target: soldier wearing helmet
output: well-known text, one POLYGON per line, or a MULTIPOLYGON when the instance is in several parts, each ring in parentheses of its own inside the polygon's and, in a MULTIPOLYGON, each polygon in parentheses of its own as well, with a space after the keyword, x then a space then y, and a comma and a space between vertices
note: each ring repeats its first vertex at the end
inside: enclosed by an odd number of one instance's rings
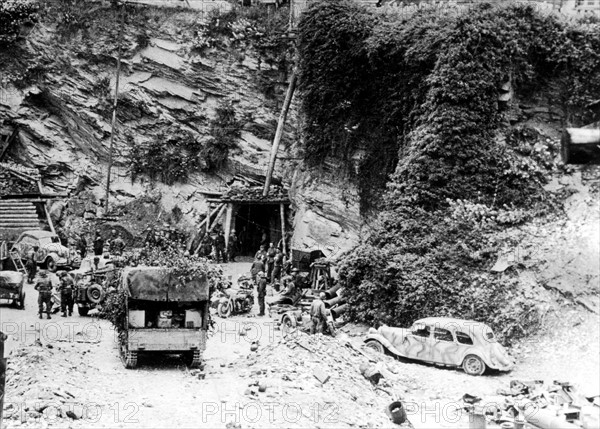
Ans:
POLYGON ((72 316, 73 309, 74 303, 74 281, 72 277, 65 271, 61 271, 57 274, 60 280, 60 284, 58 290, 61 296, 61 303, 62 317, 72 316))
POLYGON ((257 275, 258 280, 257 281, 257 291, 259 307, 259 316, 265 316, 265 298, 266 294, 267 282, 266 276, 264 272, 260 271, 257 275))
POLYGON ((52 293, 53 287, 51 282, 47 275, 47 270, 41 270, 39 274, 39 280, 33 288, 39 292, 38 300, 39 312, 39 318, 42 319, 42 315, 44 312, 44 307, 47 314, 47 318, 51 320, 52 300, 52 293))

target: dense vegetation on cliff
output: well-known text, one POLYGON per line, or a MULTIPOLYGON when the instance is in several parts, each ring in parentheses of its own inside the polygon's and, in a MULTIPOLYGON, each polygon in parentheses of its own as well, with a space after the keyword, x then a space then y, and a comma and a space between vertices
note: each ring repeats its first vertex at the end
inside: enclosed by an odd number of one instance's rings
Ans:
POLYGON ((532 96, 543 91, 551 92, 565 122, 582 124, 590 120, 583 109, 600 91, 600 25, 591 23, 566 23, 551 15, 542 15, 532 7, 519 5, 495 6, 488 4, 451 14, 443 14, 435 9, 423 10, 410 17, 376 15, 351 2, 334 0, 312 6, 301 23, 299 45, 303 110, 306 117, 306 160, 318 165, 325 156, 332 155, 347 160, 349 174, 359 179, 366 204, 389 177, 382 211, 370 237, 342 260, 341 277, 348 287, 353 317, 364 322, 403 325, 420 316, 447 315, 488 321, 506 337, 524 335, 539 322, 536 306, 514 277, 489 275, 499 245, 491 232, 547 212, 553 204, 541 189, 558 148, 549 146, 542 152, 525 151, 526 133, 508 126, 513 105, 498 102, 506 87, 514 91, 513 100, 532 96), (360 150, 366 153, 357 170, 351 157, 360 150))

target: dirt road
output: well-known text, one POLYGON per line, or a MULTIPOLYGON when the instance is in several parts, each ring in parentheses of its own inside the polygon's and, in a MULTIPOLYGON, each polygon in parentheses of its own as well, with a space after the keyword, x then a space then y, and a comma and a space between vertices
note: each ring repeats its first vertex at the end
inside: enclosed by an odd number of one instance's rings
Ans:
MULTIPOLYGON (((281 338, 269 319, 250 316, 216 320, 217 329, 208 339, 204 371, 188 370, 179 356, 174 355, 140 359, 139 369, 125 370, 120 360, 115 333, 108 321, 76 316, 64 319, 55 314, 51 320, 37 318, 37 296, 32 285, 27 285, 26 310, 18 310, 4 304, 0 306, 0 329, 17 340, 13 344, 17 350, 10 359, 5 407, 5 424, 9 427, 164 427, 224 427, 231 422, 244 428, 261 427, 350 427, 352 417, 335 415, 335 397, 318 384, 304 382, 282 386, 281 377, 260 397, 248 391, 256 372, 264 371, 270 377, 269 368, 256 370, 258 363, 252 360, 251 343, 257 339, 262 347, 280 344, 281 338)), ((388 365, 398 375, 391 390, 407 401, 418 403, 424 410, 432 404, 458 400, 464 394, 485 395, 506 387, 511 379, 565 379, 583 385, 588 390, 598 389, 598 355, 599 333, 597 316, 565 313, 564 325, 557 325, 552 335, 519 345, 519 365, 511 374, 471 377, 458 370, 441 369, 417 363, 394 361, 388 365)), ((357 400, 350 404, 362 417, 372 415, 374 424, 383 416, 378 399, 369 403, 361 402, 359 391, 357 400)), ((424 426, 454 427, 440 413, 437 418, 412 416, 415 427, 424 426)), ((249 268, 247 263, 227 265, 225 272, 235 277, 249 268)), ((360 336, 351 336, 356 329, 345 335, 354 343, 361 344, 360 336)), ((296 363, 292 372, 300 377, 303 365, 296 363)), ((381 393, 381 404, 390 400, 381 393)))

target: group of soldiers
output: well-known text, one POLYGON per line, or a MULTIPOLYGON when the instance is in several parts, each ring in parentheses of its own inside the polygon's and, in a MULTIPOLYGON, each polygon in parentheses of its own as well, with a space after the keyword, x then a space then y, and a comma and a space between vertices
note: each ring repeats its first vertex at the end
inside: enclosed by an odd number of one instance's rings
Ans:
POLYGON ((279 291, 281 283, 284 285, 283 295, 294 296, 297 292, 296 286, 298 282, 299 271, 297 268, 291 269, 291 261, 287 259, 280 248, 274 246, 274 243, 270 243, 268 249, 265 245, 261 245, 254 258, 254 261, 251 267, 251 274, 253 279, 257 286, 257 292, 259 308, 259 316, 264 316, 265 312, 265 299, 268 284, 272 284, 273 288, 279 291), (283 273, 287 275, 282 277, 283 273))
MULTIPOLYGON (((41 270, 39 274, 39 279, 33 288, 39 292, 38 299, 39 318, 42 319, 44 311, 47 315, 47 319, 51 319, 52 308, 53 306, 52 295, 54 287, 50 279, 46 270, 41 270)), ((72 316, 74 304, 74 300, 75 286, 73 278, 65 271, 59 271, 57 274, 60 282, 57 288, 61 298, 61 305, 62 317, 72 316)))
POLYGON ((238 252, 238 239, 235 230, 232 230, 229 237, 229 244, 227 245, 223 231, 219 230, 214 240, 208 233, 202 239, 198 251, 198 256, 204 257, 208 259, 213 259, 219 263, 235 262, 235 258, 238 252))

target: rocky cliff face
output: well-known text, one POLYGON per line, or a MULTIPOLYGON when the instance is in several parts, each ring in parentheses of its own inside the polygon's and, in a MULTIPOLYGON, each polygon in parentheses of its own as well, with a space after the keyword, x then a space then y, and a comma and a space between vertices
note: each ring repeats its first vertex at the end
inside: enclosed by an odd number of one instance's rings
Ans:
MULTIPOLYGON (((111 205, 125 204, 144 195, 158 195, 163 209, 168 213, 177 206, 190 226, 198 222, 208 209, 204 192, 214 193, 226 190, 236 177, 262 183, 266 172, 271 145, 286 87, 286 73, 238 35, 236 40, 215 42, 202 31, 201 14, 192 10, 168 10, 138 6, 128 13, 122 33, 122 66, 119 85, 120 94, 114 146, 114 163, 111 179, 111 205), (211 137, 210 123, 222 102, 230 102, 242 127, 224 168, 212 173, 194 172, 186 183, 176 183, 170 186, 141 177, 131 180, 129 152, 132 146, 149 143, 160 132, 172 126, 191 132, 200 145, 211 137), (199 41, 200 32, 205 37, 199 41)), ((83 4, 92 10, 76 11, 77 19, 86 22, 76 31, 66 32, 63 12, 52 11, 39 22, 20 46, 14 48, 14 57, 2 66, 4 76, 24 76, 22 80, 5 85, 0 103, 0 123, 6 133, 15 126, 19 127, 19 142, 10 149, 9 157, 14 161, 40 170, 47 190, 76 197, 84 191, 85 209, 76 211, 90 218, 96 216, 99 201, 104 195, 111 134, 111 107, 115 84, 119 16, 107 6, 90 2, 83 4), (44 71, 33 79, 23 68, 38 66, 44 71)), ((284 159, 276 164, 274 181, 290 184, 296 164, 292 157, 297 128, 297 109, 294 103, 287 121, 279 154, 284 159)), ((242 20, 241 26, 248 28, 252 25, 242 20)))

